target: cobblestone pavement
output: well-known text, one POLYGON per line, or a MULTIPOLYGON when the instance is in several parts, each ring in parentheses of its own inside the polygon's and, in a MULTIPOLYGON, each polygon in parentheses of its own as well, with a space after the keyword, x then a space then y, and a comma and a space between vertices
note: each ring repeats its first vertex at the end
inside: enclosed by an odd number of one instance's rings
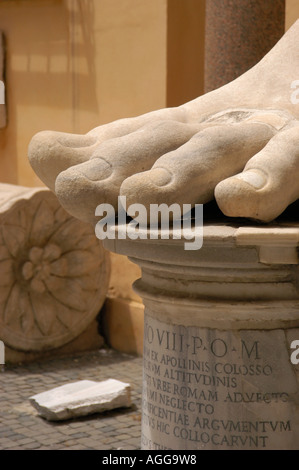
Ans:
POLYGON ((110 350, 103 349, 99 351, 78 354, 71 357, 49 360, 36 363, 6 366, 4 371, 0 372, 0 449, 15 450, 113 450, 118 449, 129 450, 140 449, 142 366, 142 358, 126 355, 110 350), (28 400, 30 396, 70 382, 86 379, 101 381, 110 378, 114 378, 131 384, 132 407, 115 410, 61 422, 50 422, 40 417, 28 400))

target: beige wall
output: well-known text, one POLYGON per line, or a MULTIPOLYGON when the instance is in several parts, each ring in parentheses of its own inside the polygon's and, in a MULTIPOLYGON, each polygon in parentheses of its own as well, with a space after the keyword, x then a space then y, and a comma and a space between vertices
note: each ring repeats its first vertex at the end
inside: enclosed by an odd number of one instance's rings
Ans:
POLYGON ((299 17, 299 1, 297 0, 286 0, 286 23, 285 21, 286 27, 286 31, 299 17))
POLYGON ((29 166, 26 155, 28 144, 33 134, 40 130, 49 129, 83 133, 100 124, 119 118, 140 114, 166 105, 166 0, 67 0, 2 0, 0 6, 0 27, 5 33, 7 45, 6 58, 6 83, 8 114, 8 127, 0 132, 0 173, 2 181, 32 186, 41 184, 29 166))

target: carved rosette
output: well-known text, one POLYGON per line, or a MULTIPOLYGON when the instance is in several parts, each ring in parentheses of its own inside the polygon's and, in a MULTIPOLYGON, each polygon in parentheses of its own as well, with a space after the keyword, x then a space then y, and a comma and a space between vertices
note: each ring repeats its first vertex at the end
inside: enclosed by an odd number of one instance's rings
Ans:
POLYGON ((95 235, 92 227, 75 219, 62 209, 56 198, 49 190, 38 188, 32 189, 0 184, 0 336, 6 345, 18 350, 29 351, 36 351, 52 349, 64 345, 82 333, 100 311, 107 293, 109 277, 109 260, 108 255, 95 235))

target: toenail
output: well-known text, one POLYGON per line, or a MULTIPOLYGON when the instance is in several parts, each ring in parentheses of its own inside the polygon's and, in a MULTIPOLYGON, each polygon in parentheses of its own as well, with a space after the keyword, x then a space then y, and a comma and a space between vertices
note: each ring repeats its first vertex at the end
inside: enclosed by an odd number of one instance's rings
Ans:
POLYGON ((112 172, 112 167, 107 161, 100 157, 96 157, 86 162, 78 169, 82 175, 83 175, 87 178, 92 181, 98 181, 103 180, 111 176, 112 172))
POLYGON ((237 176, 237 178, 242 180, 249 184, 256 189, 261 189, 266 185, 267 181, 266 175, 262 172, 259 170, 247 170, 237 176))
POLYGON ((165 186, 171 182, 173 177, 171 173, 167 170, 163 168, 153 168, 150 172, 150 177, 152 181, 152 183, 156 185, 157 186, 165 186))

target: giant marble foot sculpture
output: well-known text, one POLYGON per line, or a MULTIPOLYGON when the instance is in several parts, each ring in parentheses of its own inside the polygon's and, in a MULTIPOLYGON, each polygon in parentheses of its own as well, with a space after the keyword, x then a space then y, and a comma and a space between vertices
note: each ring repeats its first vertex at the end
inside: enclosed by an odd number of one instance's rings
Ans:
POLYGON ((94 222, 96 205, 103 203, 109 203, 117 207, 117 196, 122 195, 127 196, 127 204, 142 203, 147 207, 150 203, 187 204, 206 203, 215 197, 220 208, 225 215, 247 217, 266 222, 272 220, 282 213, 287 206, 299 197, 299 102, 296 87, 299 83, 299 19, 261 62, 237 79, 223 87, 176 108, 164 109, 134 118, 120 120, 94 129, 85 135, 74 135, 48 131, 37 134, 32 140, 29 147, 29 156, 32 167, 44 183, 55 192, 63 207, 74 216, 85 221, 94 222))

